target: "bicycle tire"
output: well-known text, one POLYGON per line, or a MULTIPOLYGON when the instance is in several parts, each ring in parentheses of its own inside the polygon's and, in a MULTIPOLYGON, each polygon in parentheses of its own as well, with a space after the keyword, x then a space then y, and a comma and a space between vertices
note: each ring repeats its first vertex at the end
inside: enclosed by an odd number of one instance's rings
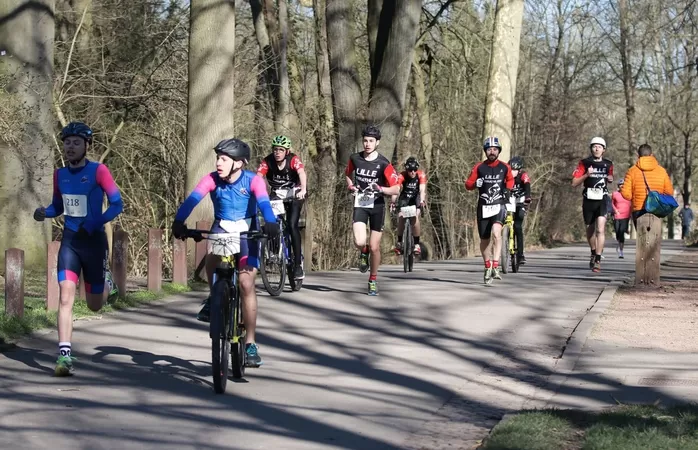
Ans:
POLYGON ((502 238, 501 243, 502 241, 501 250, 501 262, 500 266, 502 270, 502 273, 507 274, 509 265, 509 248, 508 244, 509 234, 511 231, 509 226, 505 225, 502 229, 502 238))
POLYGON ((229 324, 230 312, 228 309, 230 305, 230 288, 227 280, 223 279, 217 280, 212 289, 211 298, 210 336, 212 341, 212 371, 214 391, 218 394, 224 393, 226 388, 229 371, 230 340, 227 333, 229 324))
POLYGON ((245 354, 244 329, 239 325, 243 323, 243 314, 241 306, 241 300, 239 297, 239 289, 235 289, 234 294, 231 298, 231 307, 233 312, 232 323, 232 332, 229 334, 232 336, 231 353, 232 378, 236 379, 240 379, 244 377, 245 369, 245 354))
POLYGON ((262 261, 260 265, 260 271, 265 288, 270 296, 278 296, 282 293, 285 282, 286 274, 286 264, 284 260, 283 247, 281 244, 281 238, 280 235, 271 239, 266 239, 263 248, 263 252, 262 261), (278 282, 271 282, 269 278, 269 272, 268 268, 274 265, 277 265, 279 269, 280 274, 278 282), (271 263, 271 254, 276 253, 279 264, 271 263), (278 250, 275 251, 274 243, 278 242, 278 250))
POLYGON ((413 249, 410 246, 410 223, 408 218, 405 221, 403 233, 402 238, 403 265, 403 269, 406 274, 409 270, 409 257, 413 249))
POLYGON ((518 273, 519 269, 518 255, 515 253, 511 255, 511 264, 512 272, 514 273, 518 273))

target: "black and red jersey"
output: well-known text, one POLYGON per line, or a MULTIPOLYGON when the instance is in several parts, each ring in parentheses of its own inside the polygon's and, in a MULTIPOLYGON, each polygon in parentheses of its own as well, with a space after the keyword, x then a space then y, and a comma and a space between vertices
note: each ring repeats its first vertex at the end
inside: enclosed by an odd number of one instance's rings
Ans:
POLYGON ((509 165, 499 160, 495 160, 494 162, 484 161, 477 164, 473 169, 469 177, 465 182, 466 189, 471 190, 475 189, 477 179, 483 179, 483 184, 478 188, 479 192, 479 198, 478 205, 507 204, 508 193, 514 186, 514 179, 511 169, 509 165))
MULTIPOLYGON (((357 188, 364 190, 374 183, 384 187, 390 187, 395 186, 398 182, 398 175, 389 160, 379 153, 374 160, 367 160, 364 155, 364 152, 360 152, 351 154, 345 171, 346 177, 354 177, 354 183, 357 188)), ((376 203, 384 203, 384 196, 380 196, 376 199, 376 203)))
POLYGON ((277 162, 272 153, 263 159, 257 170, 257 174, 267 179, 272 190, 281 189, 290 189, 300 185, 300 179, 298 170, 305 168, 299 157, 290 152, 285 158, 285 163, 283 168, 279 169, 277 162))
POLYGON ((420 190, 420 185, 428 183, 427 182, 426 176, 422 170, 417 170, 414 178, 410 178, 407 171, 402 171, 399 175, 397 184, 402 184, 402 189, 400 195, 401 200, 402 199, 410 200, 416 197, 420 190))
POLYGON ((530 198, 531 196, 530 178, 528 174, 520 171, 514 178, 514 185, 512 189, 512 195, 516 198, 530 198))
POLYGON ((573 174, 574 179, 582 177, 585 173, 589 172, 589 177, 584 180, 584 190, 583 195, 587 199, 588 189, 600 189, 605 192, 608 192, 607 184, 607 178, 613 176, 613 165, 612 161, 604 158, 597 160, 591 156, 581 160, 580 160, 573 174))

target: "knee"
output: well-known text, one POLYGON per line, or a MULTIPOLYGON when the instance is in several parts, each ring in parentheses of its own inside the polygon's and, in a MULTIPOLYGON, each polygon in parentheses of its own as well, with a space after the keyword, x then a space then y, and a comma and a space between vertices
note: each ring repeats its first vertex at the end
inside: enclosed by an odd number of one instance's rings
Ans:
POLYGON ((370 249, 371 253, 377 254, 380 253, 380 242, 372 242, 370 245, 370 249))
POLYGON ((242 295, 247 295, 250 293, 255 291, 255 282, 254 284, 255 279, 253 275, 248 276, 241 274, 239 279, 239 283, 242 295))

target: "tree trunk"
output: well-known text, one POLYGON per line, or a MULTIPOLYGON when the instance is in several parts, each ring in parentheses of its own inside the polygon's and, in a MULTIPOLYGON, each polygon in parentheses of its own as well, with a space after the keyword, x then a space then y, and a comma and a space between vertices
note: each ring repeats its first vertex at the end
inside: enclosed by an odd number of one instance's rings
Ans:
POLYGON ((318 201, 313 203, 318 206, 313 210, 316 219, 316 234, 319 242, 317 260, 318 266, 322 268, 327 267, 329 262, 329 251, 333 248, 334 236, 332 227, 335 201, 336 167, 336 145, 334 133, 334 120, 332 108, 332 90, 330 76, 325 10, 326 4, 325 0, 313 0, 313 4, 315 19, 315 37, 317 80, 319 97, 318 102, 318 125, 315 132, 317 150, 313 166, 316 170, 316 179, 318 183, 318 201))
POLYGON ((629 166, 632 166, 635 156, 636 137, 635 130, 635 83, 631 59, 632 42, 628 26, 628 9, 627 0, 618 0, 620 31, 620 43, 619 48, 621 59, 622 79, 626 104, 627 131, 628 143, 627 161, 629 166))
POLYGON ((683 167, 684 167, 682 196, 683 198, 683 204, 689 204, 692 190, 692 184, 691 182, 693 165, 692 150, 689 133, 684 133, 683 167))
POLYGON ((288 65, 288 15, 287 0, 278 0, 279 28, 279 44, 278 67, 279 88, 278 109, 276 120, 278 130, 279 124, 281 127, 280 131, 284 133, 288 132, 291 122, 291 113, 290 108, 291 96, 288 65))
MULTIPOLYGON (((52 178, 53 117, 51 113, 53 77, 53 50, 55 29, 53 0, 0 0, 0 49, 7 53, 0 57, 0 86, 0 125, 9 124, 9 132, 3 132, 0 136, 0 228, 0 250, 14 247, 24 249, 25 265, 30 268, 40 268, 46 266, 46 246, 51 237, 51 221, 35 222, 32 217, 34 209, 49 204, 53 185, 52 178)), ((0 264, 4 264, 4 251, 0 251, 0 264)))
POLYGON ((523 0, 498 0, 495 14, 493 39, 489 67, 483 138, 487 136, 498 136, 502 147, 501 160, 508 161, 511 153, 513 111, 519 60, 519 45, 522 26, 524 6, 523 0))
MULTIPOLYGON (((374 84, 380 70, 380 65, 383 57, 376 58, 376 43, 380 26, 381 17, 381 13, 383 9, 383 0, 368 0, 367 25, 367 29, 369 56, 369 64, 371 76, 371 83, 369 92, 369 96, 371 95, 375 86, 374 84)), ((391 16, 386 19, 391 20, 391 16)), ((392 8, 394 14, 394 5, 392 8)), ((388 20, 388 29, 390 23, 388 20)))
POLYGON ((425 173, 428 172, 431 166, 433 145, 431 131, 431 123, 429 107, 426 94, 424 74, 419 62, 419 56, 416 51, 412 64, 413 82, 413 86, 417 112, 419 120, 421 143, 421 148, 424 160, 423 163, 425 173))
POLYGON ((362 99, 362 95, 359 78, 356 68, 356 58, 352 25, 353 18, 351 4, 344 0, 327 0, 326 7, 326 20, 331 84, 332 88, 333 107, 337 137, 337 172, 342 174, 350 155, 361 148, 359 140, 361 125, 357 115, 362 99))
MULTIPOLYGON (((235 27, 235 0, 191 0, 189 47, 189 83, 186 176, 186 187, 187 193, 191 192, 201 178, 214 169, 215 155, 212 149, 220 140, 234 136, 234 116, 235 112, 233 75, 234 71, 235 27)), ((212 220, 212 203, 204 200, 193 212, 189 220, 190 226, 199 220, 212 220)))
POLYGON ((380 126, 382 135, 380 147, 383 154, 392 155, 398 140, 406 93, 408 85, 416 41, 419 30, 419 20, 421 13, 421 2, 417 0, 384 0, 376 43, 375 58, 375 64, 380 65, 370 100, 369 114, 372 121, 380 126))

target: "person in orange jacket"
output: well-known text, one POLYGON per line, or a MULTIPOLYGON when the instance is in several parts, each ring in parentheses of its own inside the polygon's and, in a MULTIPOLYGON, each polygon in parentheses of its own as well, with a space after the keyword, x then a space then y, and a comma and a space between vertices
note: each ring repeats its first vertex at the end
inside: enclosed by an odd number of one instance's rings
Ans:
POLYGON ((650 190, 657 191, 661 194, 673 195, 673 186, 666 170, 661 166, 653 155, 651 146, 645 143, 639 146, 638 151, 639 158, 635 165, 630 168, 624 178, 624 183, 621 189, 621 194, 626 200, 630 200, 632 204, 632 213, 633 223, 636 224, 637 218, 645 214, 644 204, 648 194, 648 185, 650 190))

